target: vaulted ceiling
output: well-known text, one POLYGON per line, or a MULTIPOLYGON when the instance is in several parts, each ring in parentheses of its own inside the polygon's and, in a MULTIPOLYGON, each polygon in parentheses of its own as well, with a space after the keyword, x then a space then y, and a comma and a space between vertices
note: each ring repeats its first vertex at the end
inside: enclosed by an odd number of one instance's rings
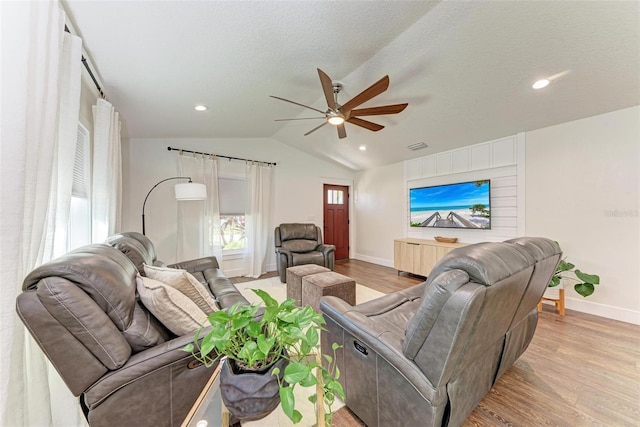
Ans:
POLYGON ((640 2, 512 1, 445 2, 407 1, 67 1, 63 3, 78 34, 83 38, 86 52, 96 68, 108 98, 122 114, 125 138, 239 138, 270 137, 313 155, 358 171, 640 104, 640 2), (308 120, 278 122, 274 119, 311 117, 315 112, 268 97, 272 94, 323 110, 327 109, 316 68, 345 85, 338 97, 343 103, 388 73, 391 87, 362 107, 408 102, 407 110, 397 115, 365 117, 386 127, 377 133, 346 123, 347 138, 339 139, 333 125, 326 125, 308 136, 302 136, 322 121, 308 120), (551 85, 538 91, 530 87, 534 81, 551 76, 551 85), (413 152, 406 146, 423 141, 429 148, 413 152), (197 104, 208 105, 209 111, 198 113, 192 108, 197 104))

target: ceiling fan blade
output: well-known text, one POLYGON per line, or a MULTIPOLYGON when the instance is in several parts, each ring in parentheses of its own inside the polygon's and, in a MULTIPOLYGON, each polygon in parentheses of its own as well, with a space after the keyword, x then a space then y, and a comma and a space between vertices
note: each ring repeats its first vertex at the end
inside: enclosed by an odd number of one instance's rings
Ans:
POLYGON ((328 107, 333 110, 336 110, 336 106, 333 88, 333 84, 331 79, 328 75, 318 68, 317 70, 319 75, 323 90, 327 103, 328 107))
POLYGON ((367 129, 373 131, 378 131, 384 128, 384 126, 368 121, 355 117, 351 117, 346 121, 353 124, 367 129))
POLYGON ((336 126, 337 128, 339 139, 346 138, 346 130, 343 122, 340 124, 336 126))
POLYGON ((315 108, 293 101, 283 98, 275 96, 270 95, 270 97, 287 102, 313 110, 318 112, 322 114, 325 114, 325 112, 315 108))
POLYGON ((322 119, 326 119, 326 117, 309 117, 305 118, 296 118, 280 119, 276 119, 273 121, 288 121, 303 120, 322 119))
POLYGON ((354 97, 341 107, 345 115, 348 115, 351 110, 378 95, 386 91, 389 85, 389 76, 387 75, 354 97))
POLYGON ((383 115, 390 114, 396 114, 402 112, 408 105, 408 103, 404 103, 402 104, 398 104, 367 108, 351 110, 350 115, 351 117, 358 116, 383 115))
POLYGON ((316 127, 304 134, 304 136, 306 136, 317 130, 321 127, 327 124, 328 123, 327 121, 323 122, 323 123, 316 127))

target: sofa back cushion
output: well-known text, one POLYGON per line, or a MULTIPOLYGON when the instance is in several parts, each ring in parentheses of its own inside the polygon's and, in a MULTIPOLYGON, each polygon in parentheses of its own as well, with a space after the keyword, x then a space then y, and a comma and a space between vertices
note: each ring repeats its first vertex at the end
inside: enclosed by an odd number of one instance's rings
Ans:
POLYGON ((299 239, 315 241, 317 245, 322 243, 322 238, 318 227, 314 224, 307 224, 291 223, 289 224, 281 224, 279 227, 279 240, 283 243, 289 240, 297 240, 299 239))
POLYGON ((154 257, 149 252, 145 246, 139 241, 131 237, 128 237, 122 234, 117 234, 109 237, 105 242, 107 244, 118 250, 128 257, 131 262, 133 263, 140 274, 144 275, 144 270, 143 268, 145 264, 152 265, 154 261, 154 257))
MULTIPOLYGON (((156 345, 166 340, 167 331, 139 307, 136 298, 136 282, 137 270, 128 257, 113 247, 103 244, 95 244, 80 248, 35 269, 24 279, 23 290, 35 290, 44 306, 57 320, 75 334, 80 341, 96 339, 100 343, 108 343, 103 351, 112 353, 106 366, 118 367, 128 359, 128 354, 156 345), (124 341, 129 350, 119 349, 124 341), (60 277, 66 281, 53 280, 60 277)), ((91 345, 86 344, 98 358, 103 361, 102 354, 91 345)))
POLYGON ((120 235, 127 237, 132 238, 138 241, 145 249, 152 261, 147 264, 154 264, 157 260, 157 254, 155 246, 151 240, 144 235, 137 232, 133 232, 121 232, 120 235))
POLYGON ((436 387, 449 381, 458 372, 463 371, 474 364, 482 357, 486 357, 487 381, 490 386, 497 368, 506 335, 519 311, 528 312, 535 308, 537 302, 524 297, 532 286, 538 289, 543 276, 535 274, 537 263, 549 264, 555 264, 559 258, 559 250, 549 246, 539 260, 521 246, 509 243, 481 243, 454 250, 445 256, 434 268, 426 284, 420 308, 406 326, 403 350, 406 356, 414 361, 436 387))

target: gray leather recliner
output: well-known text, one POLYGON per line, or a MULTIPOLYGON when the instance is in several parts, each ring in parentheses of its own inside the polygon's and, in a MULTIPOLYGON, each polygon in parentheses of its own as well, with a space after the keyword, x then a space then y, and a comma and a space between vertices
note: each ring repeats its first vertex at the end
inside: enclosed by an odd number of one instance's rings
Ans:
POLYGON ((435 266, 426 282, 406 290, 393 293, 363 304, 352 306, 334 297, 322 297, 320 307, 327 322, 327 330, 322 335, 323 352, 330 351, 331 343, 336 342, 344 346, 337 354, 337 361, 346 395, 346 405, 370 427, 385 426, 460 426, 499 378, 526 349, 534 334, 538 317, 536 308, 561 257, 561 250, 555 242, 544 238, 519 238, 500 243, 481 243, 457 249, 448 254, 435 266))
POLYGON ((285 284, 286 278, 286 269, 292 266, 308 264, 316 264, 334 270, 335 258, 335 246, 323 244, 322 232, 320 228, 314 224, 306 224, 291 223, 287 224, 282 224, 275 228, 274 237, 277 268, 281 282, 285 284))
POLYGON ((152 241, 142 234, 137 232, 122 232, 111 236, 106 240, 107 244, 121 251, 133 262, 141 275, 145 275, 143 265, 149 265, 164 266, 188 271, 205 286, 221 308, 231 307, 234 303, 250 304, 233 284, 222 272, 215 256, 204 257, 168 265, 158 260, 155 247, 152 241))
POLYGON ((180 350, 185 345, 193 341, 195 333, 177 337, 165 328, 136 298, 136 277, 138 272, 134 265, 123 253, 106 244, 94 244, 77 249, 32 271, 24 280, 22 293, 17 298, 16 308, 19 316, 73 394, 78 397, 91 427, 130 426, 180 426, 213 371, 197 363, 190 354, 180 350))

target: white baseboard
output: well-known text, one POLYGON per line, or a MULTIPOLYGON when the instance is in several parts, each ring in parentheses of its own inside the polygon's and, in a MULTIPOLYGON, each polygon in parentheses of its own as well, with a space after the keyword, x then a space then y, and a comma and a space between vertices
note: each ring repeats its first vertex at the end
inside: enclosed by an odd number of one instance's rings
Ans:
POLYGON ((640 325, 640 311, 632 310, 593 302, 586 300, 581 300, 570 298, 565 298, 565 304, 566 308, 586 313, 611 319, 633 324, 640 325))
POLYGON ((393 268, 394 266, 393 260, 389 260, 380 258, 373 257, 355 253, 352 258, 359 260, 372 263, 389 267, 393 268))

